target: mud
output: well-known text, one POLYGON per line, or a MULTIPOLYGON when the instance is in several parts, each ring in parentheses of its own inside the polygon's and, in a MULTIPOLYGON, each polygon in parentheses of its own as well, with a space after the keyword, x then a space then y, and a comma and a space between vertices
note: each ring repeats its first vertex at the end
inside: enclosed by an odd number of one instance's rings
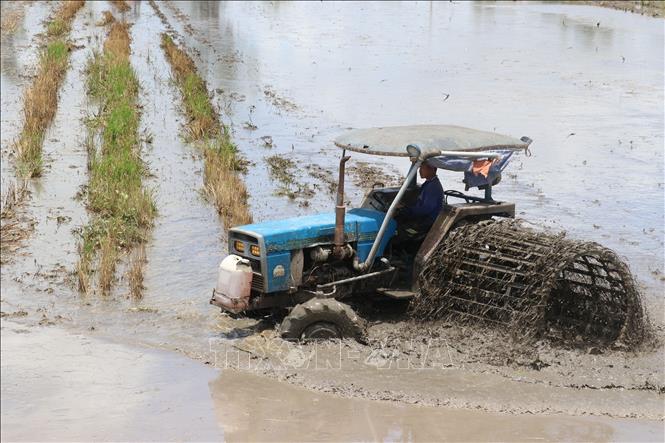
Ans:
MULTIPOLYGON (((645 0, 636 1, 634 0, 601 0, 599 1, 587 1, 579 2, 587 5, 598 6, 615 9, 622 11, 657 17, 665 17, 665 6, 661 1, 645 0)), ((570 4, 575 2, 566 2, 570 4)))
MULTIPOLYGON (((606 9, 550 4, 399 4, 175 2, 160 7, 165 21, 196 55, 195 60, 242 153, 251 163, 246 180, 255 221, 331 210, 334 204, 332 188, 340 153, 329 141, 348 127, 427 123, 452 123, 534 138, 533 157, 515 159, 494 197, 517 202, 519 216, 569 232, 572 238, 596 241, 619 252, 633 270, 659 337, 663 335, 663 72, 663 21, 606 9), (295 162, 298 181, 317 190, 306 207, 276 192, 280 183, 272 179, 264 159, 276 154, 295 162), (262 135, 271 135, 273 147, 267 150, 262 135), (275 105, 275 96, 296 106, 275 105)), ((74 52, 52 132, 45 147, 49 167, 40 181, 32 183, 28 216, 36 221, 32 237, 2 268, 2 309, 21 330, 58 334, 63 328, 95 342, 109 338, 120 345, 173 351, 223 369, 239 365, 240 373, 219 383, 239 390, 213 394, 219 418, 234 416, 232 406, 260 417, 241 394, 256 385, 269 397, 299 404, 284 410, 311 423, 322 439, 339 435, 339 419, 322 418, 314 404, 336 404, 331 415, 349 418, 349 439, 373 439, 375 434, 351 433, 366 409, 377 434, 393 439, 481 438, 501 428, 506 439, 519 439, 662 440, 663 346, 638 352, 584 348, 569 349, 538 342, 514 355, 496 344, 507 343, 504 332, 442 322, 421 324, 372 314, 366 345, 351 342, 327 349, 285 343, 276 337, 273 325, 248 319, 232 319, 207 304, 226 243, 216 212, 201 198, 202 160, 195 150, 177 137, 184 116, 177 110, 178 96, 158 43, 167 26, 146 2, 133 2, 125 17, 132 22, 132 63, 141 79, 142 128, 153 137, 144 150, 160 215, 147 248, 143 300, 132 300, 125 281, 106 300, 79 298, 72 281, 79 229, 88 218, 76 196, 86 179, 83 117, 86 113, 81 69, 104 29, 95 25, 111 7, 107 2, 88 2, 73 25, 75 43, 86 47, 74 52), (496 427, 440 425, 465 420, 466 411, 450 411, 449 407, 489 411, 482 418, 496 427), (341 363, 330 368, 312 369, 304 364, 313 351, 324 361, 341 363), (567 417, 529 417, 535 412, 583 416, 567 417), (218 359, 226 355, 242 357, 241 364, 218 359), (535 430, 526 436, 509 433, 522 428, 535 430), (293 384, 324 392, 293 391, 293 384), (379 406, 367 399, 392 401, 379 406)), ((2 39, 2 184, 6 186, 7 148, 22 86, 20 73, 28 71, 33 37, 23 36, 20 26, 12 37, 25 39, 14 47, 2 39)), ((246 422, 229 420, 223 438, 241 440, 252 435, 269 439, 276 426, 288 427, 274 411, 245 435, 246 422)), ((393 160, 353 155, 348 168, 360 161, 377 170, 404 173, 409 166, 393 160)), ((347 198, 355 207, 374 177, 363 182, 350 173, 346 188, 347 198)), ((36 1, 27 8, 23 26, 32 21, 46 5, 36 1)), ((440 173, 445 188, 460 188, 459 176, 440 173)), ((151 386, 149 373, 140 380, 139 386, 151 386)), ((168 358, 154 364, 162 369, 172 363, 168 358)), ((177 374, 177 380, 191 380, 189 374, 177 374)))
POLYGON ((279 183, 278 187, 274 194, 278 196, 285 196, 292 201, 298 199, 299 206, 309 206, 309 200, 314 194, 314 189, 309 185, 301 182, 296 163, 288 157, 283 157, 279 155, 274 155, 265 159, 269 169, 269 173, 272 179, 279 183))
POLYGON ((501 439, 516 441, 538 439, 553 440, 562 439, 586 441, 657 441, 660 435, 659 423, 631 420, 553 416, 514 416, 419 406, 415 407, 358 399, 351 400, 323 393, 317 393, 264 378, 230 370, 219 372, 175 354, 142 347, 128 346, 50 328, 30 329, 2 319, 2 375, 5 381, 2 385, 2 441, 67 440, 124 441, 128 440, 159 441, 169 440, 208 441, 361 441, 372 440, 471 441, 501 439), (345 422, 344 429, 339 428, 340 419, 345 422), (37 397, 39 402, 26 401, 37 397))
POLYGON ((401 185, 402 178, 400 174, 388 168, 376 166, 364 161, 357 161, 353 166, 349 167, 349 171, 352 175, 354 184, 361 189, 368 190, 377 187, 389 187, 401 185))

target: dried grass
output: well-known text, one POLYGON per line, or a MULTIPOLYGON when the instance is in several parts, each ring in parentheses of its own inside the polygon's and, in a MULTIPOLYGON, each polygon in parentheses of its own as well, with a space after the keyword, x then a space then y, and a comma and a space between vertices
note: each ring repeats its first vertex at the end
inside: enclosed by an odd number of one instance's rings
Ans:
POLYGON ((50 37, 60 37, 69 32, 71 28, 71 24, 75 15, 81 7, 85 4, 85 0, 69 0, 63 2, 61 7, 59 8, 54 17, 47 25, 47 35, 50 37))
POLYGON ((79 245, 79 253, 80 257, 77 263, 76 268, 76 272, 79 292, 86 295, 92 291, 92 286, 90 277, 91 273, 91 269, 90 256, 83 253, 83 247, 79 245))
POLYGON ((23 241, 27 238, 34 225, 32 221, 20 219, 18 209, 26 194, 28 193, 25 181, 18 181, 14 183, 10 183, 2 194, 0 206, 0 263, 7 263, 10 259, 12 252, 18 249, 23 245, 23 241))
POLYGON ((14 2, 14 9, 8 10, 10 8, 5 9, 0 20, 0 32, 3 36, 13 34, 17 29, 19 24, 22 20, 24 16, 24 12, 25 2, 14 2))
POLYGON ((102 14, 102 19, 96 23, 96 26, 106 26, 114 22, 116 18, 112 15, 110 11, 103 11, 102 14))
POLYGON ((123 0, 112 0, 111 3, 122 13, 129 11, 131 9, 129 5, 123 0))
POLYGON ((145 249, 142 244, 135 252, 130 261, 127 273, 127 278, 129 283, 130 295, 132 299, 137 300, 141 299, 143 295, 143 290, 144 288, 143 283, 144 279, 143 270, 146 260, 145 249))
POLYGON ((114 21, 111 27, 109 34, 104 43, 103 48, 104 53, 115 58, 116 59, 111 62, 117 64, 128 60, 130 52, 130 38, 128 30, 129 28, 127 23, 123 23, 116 21, 114 21))
POLYGON ((252 219, 247 203, 248 195, 244 184, 236 171, 233 169, 228 160, 211 150, 205 150, 204 179, 206 192, 217 208, 224 221, 225 226, 230 227, 251 223, 252 219))
POLYGON ((102 295, 108 295, 113 283, 118 255, 118 251, 115 242, 110 234, 101 241, 99 255, 100 253, 99 274, 99 285, 102 295))
POLYGON ((23 180, 18 180, 11 183, 7 186, 0 199, 0 218, 4 219, 13 217, 15 208, 19 205, 27 193, 27 183, 23 180))
POLYGON ((242 166, 236 154, 237 149, 231 140, 226 127, 220 124, 218 116, 211 102, 205 82, 197 73, 195 64, 189 55, 177 45, 169 35, 162 33, 162 47, 171 66, 175 80, 181 90, 185 111, 188 118, 186 129, 189 140, 200 142, 204 152, 204 188, 208 197, 216 206, 226 228, 251 222, 252 218, 247 204, 248 194, 245 186, 238 173, 242 166))
POLYGON ((17 154, 17 173, 22 177, 35 177, 41 175, 42 169, 42 147, 45 133, 56 113, 58 102, 58 91, 66 72, 69 55, 69 46, 63 37, 69 31, 73 17, 83 5, 84 1, 70 1, 63 4, 47 27, 47 32, 50 40, 41 51, 37 75, 24 95, 24 104, 23 108, 24 124, 15 146, 17 154))

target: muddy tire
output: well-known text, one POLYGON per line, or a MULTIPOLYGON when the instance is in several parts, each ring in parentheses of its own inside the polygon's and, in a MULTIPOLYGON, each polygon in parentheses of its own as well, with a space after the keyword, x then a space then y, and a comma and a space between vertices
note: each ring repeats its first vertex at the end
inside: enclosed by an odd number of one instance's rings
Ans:
POLYGON ((319 299, 315 298, 295 306, 282 322, 280 328, 280 334, 285 339, 308 340, 321 340, 333 338, 348 338, 361 339, 364 331, 363 320, 353 311, 351 307, 334 299, 319 299))

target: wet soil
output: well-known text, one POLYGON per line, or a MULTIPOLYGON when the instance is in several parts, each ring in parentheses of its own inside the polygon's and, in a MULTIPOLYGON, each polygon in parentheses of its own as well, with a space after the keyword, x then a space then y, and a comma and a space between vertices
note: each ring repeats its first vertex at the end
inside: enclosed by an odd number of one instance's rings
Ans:
MULTIPOLYGON (((388 400, 398 403, 373 410, 369 428, 390 439, 484 438, 488 428, 449 426, 435 434, 418 419, 422 407, 400 403, 489 410, 506 439, 532 438, 509 433, 533 417, 534 435, 552 439, 662 439, 662 423, 619 420, 608 429, 600 418, 563 418, 565 426, 549 425, 543 417, 492 415, 497 412, 611 416, 663 420, 663 345, 634 352, 623 350, 562 349, 540 342, 516 355, 500 345, 511 345, 503 333, 447 323, 420 324, 398 319, 373 323, 368 330, 368 344, 334 343, 332 348, 289 344, 276 337, 273 325, 229 318, 207 304, 218 264, 227 247, 224 231, 214 209, 200 195, 203 162, 198 152, 178 137, 184 119, 158 37, 169 25, 191 51, 242 154, 252 163, 246 176, 252 212, 256 221, 332 210, 339 152, 329 141, 346 128, 395 124, 452 123, 534 138, 533 157, 514 160, 494 196, 517 202, 520 217, 569 231, 571 237, 597 241, 620 252, 636 275, 658 336, 663 337, 663 21, 599 8, 548 4, 364 4, 359 8, 337 3, 160 3, 163 20, 147 2, 136 2, 124 16, 132 22, 132 63, 141 81, 142 129, 153 141, 143 146, 160 215, 148 245, 144 299, 130 300, 122 283, 109 298, 81 298, 72 280, 79 229, 88 217, 76 194, 86 182, 83 116, 87 114, 82 68, 104 29, 95 25, 111 7, 105 2, 87 2, 73 26, 73 40, 86 48, 74 52, 55 121, 44 149, 48 164, 43 178, 32 184, 28 216, 37 222, 30 240, 2 270, 2 313, 21 329, 58 334, 61 327, 94 341, 110 339, 119 344, 174 351, 224 369, 236 367, 242 371, 212 384, 240 388, 213 394, 220 421, 245 409, 246 391, 257 385, 271 397, 295 402, 288 416, 321 423, 317 408, 298 406, 334 402, 333 416, 346 417, 342 410, 367 411, 360 406, 277 383, 275 379, 348 398, 388 400), (277 193, 280 184, 270 176, 265 159, 276 154, 293 161, 298 182, 318 190, 303 202, 277 193), (338 366, 311 369, 304 363, 311 354, 338 366), (414 426, 392 427, 395 417, 409 417, 414 426), (238 356, 239 364, 219 356, 238 356)), ((12 171, 4 153, 20 106, 21 83, 4 62, 30 67, 33 37, 24 37, 25 51, 2 44, 2 189, 12 171)), ((357 206, 368 186, 406 171, 409 166, 393 160, 354 155, 347 167, 364 161, 367 172, 347 175, 347 200, 357 206)), ((274 429, 288 425, 268 415, 250 434, 269 439, 274 429)), ((434 409, 429 424, 462 419, 464 412, 434 409)), ((223 438, 241 440, 243 425, 228 423, 223 438)), ((460 177, 440 173, 445 188, 461 188, 460 177)), ((45 5, 36 1, 26 10, 25 23, 34 19, 45 5)), ((321 439, 341 430, 318 426, 321 439)), ((373 405, 366 400, 353 400, 358 405, 373 405)), ((170 365, 170 357, 155 366, 170 365)))
POLYGON ((584 441, 657 441, 661 431, 658 423, 649 421, 557 416, 518 416, 422 406, 411 406, 359 399, 350 400, 329 394, 314 392, 262 377, 232 370, 217 371, 175 354, 142 347, 124 345, 52 328, 30 328, 2 319, 2 441, 61 441, 65 440, 126 441, 222 440, 229 441, 406 441, 460 441, 499 440, 522 441, 534 439, 584 441))
MULTIPOLYGON (((587 1, 579 2, 587 5, 600 6, 615 9, 622 11, 657 17, 665 17, 665 6, 661 1, 647 0, 601 0, 597 1, 587 1)), ((566 2, 573 4, 576 2, 566 2)))

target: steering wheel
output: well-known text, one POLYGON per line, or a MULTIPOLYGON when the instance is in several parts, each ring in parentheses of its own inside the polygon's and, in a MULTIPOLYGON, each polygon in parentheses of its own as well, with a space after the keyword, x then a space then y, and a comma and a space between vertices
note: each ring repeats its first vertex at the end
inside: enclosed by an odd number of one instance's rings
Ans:
POLYGON ((447 199, 450 195, 450 197, 454 197, 462 199, 464 199, 466 203, 470 203, 470 199, 463 193, 459 191, 455 190, 447 190, 443 192, 445 197, 444 200, 445 204, 448 204, 447 199))

